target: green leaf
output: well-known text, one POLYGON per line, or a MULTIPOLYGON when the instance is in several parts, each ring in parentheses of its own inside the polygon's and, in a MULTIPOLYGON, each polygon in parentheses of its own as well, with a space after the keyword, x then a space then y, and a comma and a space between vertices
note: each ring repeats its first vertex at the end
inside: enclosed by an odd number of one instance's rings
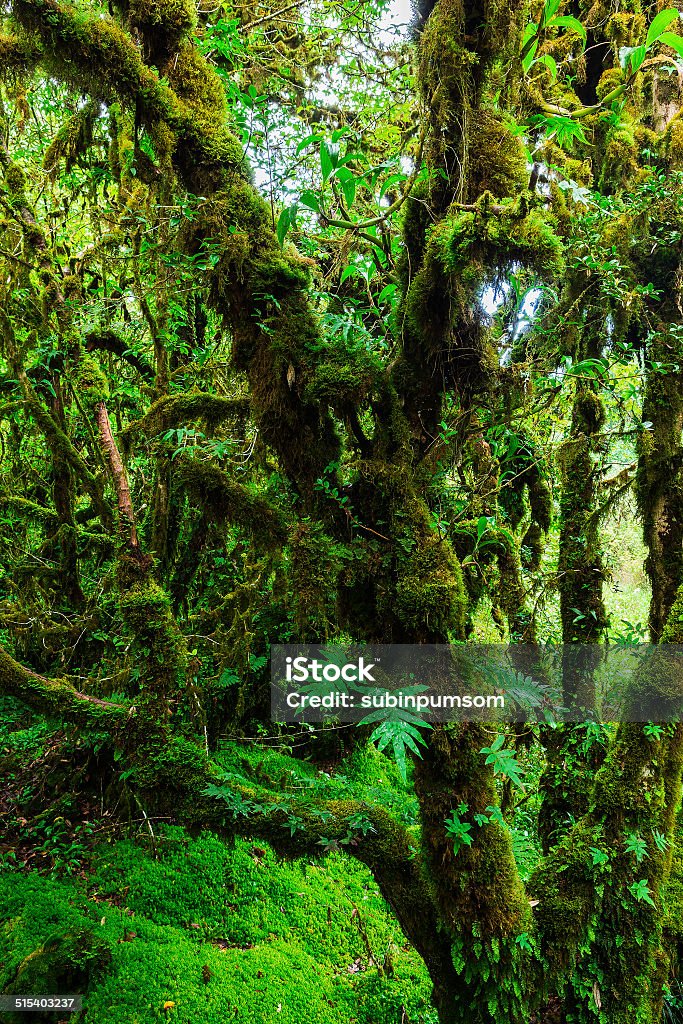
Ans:
POLYGON ((559 145, 571 149, 575 140, 584 144, 588 144, 582 125, 571 118, 559 115, 542 116, 547 132, 555 134, 559 145))
POLYGON ((310 190, 305 190, 300 195, 299 200, 300 204, 317 213, 320 213, 320 203, 316 194, 310 190))
POLYGON ((407 179, 407 175, 402 173, 395 173, 388 177, 383 184, 379 194, 379 198, 382 199, 388 190, 392 188, 395 185, 407 179))
POLYGON ((322 137, 319 133, 315 133, 307 136, 299 142, 296 148, 296 155, 298 155, 306 148, 313 143, 317 143, 321 141, 322 137))
POLYGON ((545 54, 536 60, 536 63, 544 65, 549 69, 552 77, 556 80, 558 71, 557 64, 554 58, 549 54, 545 54))
POLYGON ((387 302, 393 297, 397 290, 397 285, 392 283, 385 286, 381 291, 377 297, 377 302, 381 305, 382 303, 387 302))
POLYGON ((337 179, 341 184, 347 206, 351 207, 355 199, 356 189, 356 179, 352 172, 347 167, 341 167, 337 172, 337 179))
POLYGON ((323 182, 327 181, 331 175, 334 169, 334 163, 332 154, 330 148, 326 142, 322 141, 320 145, 320 163, 323 182))
POLYGON ((340 284, 344 283, 349 277, 353 275, 362 276, 360 269, 356 265, 351 264, 344 268, 340 278, 340 284))
POLYGON ((648 47, 661 37, 661 36, 673 21, 677 20, 679 16, 679 11, 675 9, 669 8, 657 14, 651 23, 648 29, 645 46, 648 47))
POLYGON ((658 41, 674 49, 679 56, 683 56, 683 38, 677 34, 672 32, 664 32, 659 37, 658 41))
POLYGON ((536 38, 525 55, 522 60, 522 66, 525 73, 528 73, 534 61, 535 54, 539 44, 538 38, 536 38))
POLYGON ((630 61, 631 71, 634 75, 640 68, 645 60, 647 49, 644 44, 640 46, 636 47, 630 55, 630 61))
POLYGON ((561 4, 561 0, 546 0, 543 11, 542 22, 543 25, 547 24, 556 14, 561 4))
POLYGON ((553 19, 551 23, 553 27, 562 27, 570 29, 576 32, 582 39, 585 44, 587 37, 586 29, 578 19, 572 16, 560 16, 553 19))
POLYGON ((278 221, 276 231, 277 237, 281 247, 284 243, 285 238, 292 225, 293 218, 292 213, 292 207, 287 207, 281 211, 278 221))
POLYGON ((646 879, 642 879, 637 882, 632 883, 629 890, 634 897, 639 901, 644 901, 654 908, 656 906, 651 896, 649 887, 646 879))

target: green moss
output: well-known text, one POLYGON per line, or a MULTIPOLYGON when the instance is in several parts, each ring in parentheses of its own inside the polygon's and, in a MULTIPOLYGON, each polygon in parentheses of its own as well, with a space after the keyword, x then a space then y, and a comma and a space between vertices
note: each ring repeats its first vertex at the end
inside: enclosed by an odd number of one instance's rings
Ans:
POLYGON ((530 894, 538 903, 534 910, 536 925, 543 942, 543 952, 548 961, 551 974, 557 976, 575 963, 579 944, 588 929, 594 909, 595 878, 591 868, 592 861, 591 848, 600 848, 603 841, 600 825, 590 822, 581 822, 572 829, 570 835, 551 850, 546 859, 532 877, 528 886, 530 894))
POLYGON ((192 0, 126 0, 125 5, 127 17, 130 24, 144 32, 154 32, 170 36, 176 41, 192 31, 196 23, 196 8, 192 0))
POLYGON ((11 80, 20 75, 27 75, 39 61, 41 53, 40 48, 32 41, 22 36, 18 36, 5 32, 0 32, 0 67, 2 71, 3 78, 11 80))
POLYGON ((639 147, 636 141, 633 125, 621 123, 609 131, 606 140, 600 182, 600 188, 608 194, 620 187, 627 187, 632 184, 639 169, 639 147))
POLYGON ((665 138, 665 150, 667 161, 671 169, 677 171, 683 170, 683 117, 677 115, 671 122, 668 127, 665 138))
POLYGON ((154 402, 142 418, 130 424, 121 434, 124 445, 129 448, 134 436, 142 432, 150 438, 194 421, 202 421, 209 430, 213 431, 224 421, 232 419, 242 419, 250 413, 250 402, 248 398, 230 398, 200 391, 190 391, 186 393, 166 395, 154 402))
POLYGON ((268 499, 254 488, 231 479, 225 472, 210 464, 184 458, 178 463, 179 477, 191 498, 213 521, 237 524, 261 543, 269 547, 285 543, 287 536, 287 522, 281 510, 272 505, 268 499))
POLYGON ((469 159, 468 173, 470 194, 477 197, 487 191, 498 199, 517 197, 520 191, 527 189, 529 184, 529 172, 526 152, 521 136, 501 114, 485 108, 474 112, 470 122, 468 143, 469 159))
POLYGON ((466 602, 460 566, 454 553, 447 547, 435 541, 431 544, 425 543, 406 559, 401 559, 396 585, 395 612, 400 621, 410 630, 447 636, 451 631, 456 635, 462 635, 465 627, 465 612, 466 602))
POLYGON ((366 869, 340 854, 329 856, 324 865, 282 864, 268 847, 238 840, 230 847, 206 833, 192 840, 183 829, 156 827, 158 857, 127 840, 97 850, 87 885, 98 894, 94 901, 80 882, 56 882, 36 875, 0 874, 0 902, 6 914, 0 929, 0 991, 27 957, 36 959, 35 991, 48 991, 52 976, 40 966, 39 951, 51 938, 63 948, 78 935, 93 935, 92 945, 71 951, 77 968, 85 961, 75 987, 60 985, 50 991, 84 991, 88 1018, 122 1024, 171 1018, 183 1023, 221 1024, 237 1014, 247 1024, 347 1024, 353 1017, 361 1024, 396 1024, 404 1011, 416 1020, 429 1011, 429 980, 418 956, 410 949, 366 869), (377 964, 372 962, 361 931, 365 931, 377 964))
POLYGON ((683 644, 683 586, 681 586, 677 592, 674 602, 669 612, 667 620, 661 635, 661 642, 675 644, 683 644))
POLYGON ((352 353, 344 349, 327 349, 325 362, 316 368, 304 387, 304 397, 311 401, 329 404, 343 412, 345 406, 350 404, 358 405, 368 400, 381 383, 383 372, 381 364, 369 353, 360 352, 352 353))
POLYGON ((165 742, 163 738, 167 730, 171 706, 177 702, 186 685, 186 675, 188 660, 187 644, 172 614, 168 593, 150 576, 152 560, 148 558, 141 559, 133 554, 121 554, 117 566, 117 580, 119 588, 119 611, 133 642, 138 661, 137 670, 140 686, 140 695, 136 702, 137 713, 127 741, 131 749, 142 742, 165 742))
POLYGON ((339 547, 327 536, 322 525, 310 520, 299 522, 289 537, 289 555, 287 564, 288 588, 290 594, 297 641, 314 641, 329 635, 334 618, 334 605, 341 564, 339 547))
MULTIPOLYGON (((508 831, 494 820, 480 827, 474 824, 474 816, 497 804, 493 774, 480 752, 489 735, 478 723, 463 725, 436 726, 422 760, 415 761, 414 776, 420 806, 422 830, 422 850, 432 895, 438 910, 439 920, 451 940, 454 967, 465 979, 459 996, 471 1006, 492 1005, 503 992, 511 997, 504 1020, 522 1021, 522 983, 512 980, 518 969, 513 951, 515 936, 531 930, 531 913, 526 895, 519 879, 508 831), (446 832, 445 822, 459 805, 466 805, 465 817, 473 827, 471 845, 455 850, 452 837, 446 832)), ((452 1020, 470 1019, 469 1011, 460 1002, 452 1020)))
POLYGON ((626 10, 611 14, 606 26, 605 33, 613 42, 616 48, 639 45, 644 41, 646 34, 646 21, 643 13, 633 13, 626 10))
POLYGON ((79 158, 84 155, 92 144, 92 131, 94 122, 98 112, 98 104, 89 103, 73 114, 59 130, 53 140, 45 151, 43 159, 43 166, 54 180, 58 174, 60 162, 64 162, 66 172, 69 172, 79 158))
POLYGON ((518 261, 531 267, 550 280, 560 277, 564 271, 563 243, 556 233, 552 220, 545 211, 537 209, 526 210, 524 199, 503 205, 503 212, 499 214, 488 213, 488 209, 492 204, 492 197, 484 195, 479 202, 481 213, 458 213, 444 221, 435 234, 435 245, 447 270, 463 273, 472 286, 482 283, 490 267, 501 267, 518 261))
POLYGON ((89 356, 82 356, 79 361, 74 378, 74 384, 80 396, 88 406, 92 407, 102 402, 106 402, 109 396, 109 385, 106 376, 95 359, 89 356))

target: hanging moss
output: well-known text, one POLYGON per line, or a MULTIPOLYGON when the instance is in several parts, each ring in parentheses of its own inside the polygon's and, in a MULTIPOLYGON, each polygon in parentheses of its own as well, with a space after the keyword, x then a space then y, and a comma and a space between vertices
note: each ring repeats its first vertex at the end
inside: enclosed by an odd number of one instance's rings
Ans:
POLYGON ((604 154, 599 187, 604 193, 610 194, 620 188, 626 188, 632 185, 639 172, 639 162, 640 148, 636 141, 633 124, 621 124, 611 129, 607 135, 604 150, 604 154))
POLYGON ((152 35, 163 36, 168 47, 175 47, 181 39, 192 32, 196 24, 196 7, 193 0, 124 0, 123 6, 124 12, 130 25, 139 30, 146 36, 152 35))
POLYGON ((69 172, 80 157, 86 153, 92 144, 93 136, 93 126, 99 111, 99 104, 90 102, 70 117, 57 133, 55 137, 46 150, 43 159, 43 166, 53 180, 57 177, 60 163, 64 162, 65 172, 69 172))
POLYGON ((460 272, 468 282, 476 286, 484 280, 489 267, 501 268, 512 263, 521 263, 534 269, 542 276, 550 280, 560 278, 564 271, 563 243, 556 233, 552 220, 545 211, 533 208, 528 211, 526 199, 503 204, 503 213, 489 213, 487 208, 493 204, 493 197, 483 196, 479 202, 481 212, 457 213, 438 227, 434 244, 448 270, 460 272))
POLYGON ((12 81, 20 75, 25 76, 38 64, 41 56, 41 49, 33 41, 22 36, 18 36, 5 32, 0 32, 0 73, 5 81, 12 81))
POLYGON ((646 18, 641 12, 636 13, 626 10, 611 13, 605 28, 605 34, 614 44, 616 49, 626 46, 636 46, 641 44, 646 36, 646 18))
POLYGON ((383 365, 372 354, 361 351, 351 353, 345 348, 327 349, 325 362, 315 368, 303 391, 303 395, 306 400, 317 403, 329 404, 340 410, 351 404, 358 406, 367 401, 381 384, 383 376, 383 365))
POLYGON ((209 519, 221 523, 236 524, 268 548, 285 543, 288 531, 284 514, 255 489, 232 479, 224 472, 211 464, 183 458, 178 465, 178 476, 194 504, 198 505, 209 519))

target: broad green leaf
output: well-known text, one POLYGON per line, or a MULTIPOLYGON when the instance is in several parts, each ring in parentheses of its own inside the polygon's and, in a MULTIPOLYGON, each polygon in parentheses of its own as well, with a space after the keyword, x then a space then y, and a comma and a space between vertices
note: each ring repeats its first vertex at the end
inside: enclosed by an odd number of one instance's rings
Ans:
POLYGON ((526 27, 523 35, 522 42, 522 51, 529 41, 537 35, 538 30, 538 26, 533 22, 529 22, 526 27))
POLYGON ((334 163, 332 154, 330 148, 326 142, 322 141, 320 145, 320 163, 323 181, 324 183, 328 180, 334 169, 334 163))
POLYGON ((351 207, 355 199, 356 189, 356 179, 354 174, 346 167, 340 167, 337 171, 336 176, 342 187, 347 206, 351 207))
POLYGON ((340 278, 340 283, 342 283, 351 276, 354 275, 363 276, 360 268, 355 265, 351 264, 344 268, 340 278))
POLYGON ((575 31, 582 39, 585 44, 587 37, 586 27, 576 18, 572 16, 560 16, 552 19, 552 27, 563 27, 575 31))
POLYGON ((319 143, 323 137, 318 133, 314 133, 307 136, 299 142, 296 148, 296 155, 299 155, 305 148, 314 143, 319 143))
POLYGON ((535 54, 538 48, 539 43, 538 39, 535 39, 527 53, 522 60, 522 64, 524 72, 527 73, 530 69, 534 61, 535 54))
POLYGON ((645 46, 648 47, 654 43, 665 31, 673 21, 677 20, 679 16, 679 11, 675 9, 669 8, 657 14, 651 23, 648 29, 645 46))
POLYGON ((395 173, 388 177, 383 184, 379 194, 379 199, 383 198, 387 191, 397 184, 407 179, 407 175, 402 173, 395 173))
POLYGON ((553 79, 556 79, 558 70, 556 60, 549 54, 545 54, 536 60, 536 63, 545 65, 549 69, 553 79))
POLYGON ((671 32, 664 32, 659 37, 658 41, 674 49, 678 55, 683 56, 683 38, 675 33, 671 32))
POLYGON ((542 22, 543 25, 547 25, 556 14, 561 4, 561 0, 546 0, 543 13, 542 22))
POLYGON ((385 286, 381 291, 377 297, 378 305, 388 301, 393 297, 397 290, 397 285, 392 283, 385 286))
POLYGON ((281 211, 278 221, 276 231, 277 237, 281 247, 284 243, 285 238, 292 224, 292 207, 287 207, 281 211))
POLYGON ((630 56, 631 71, 634 75, 638 71, 644 62, 646 55, 647 49, 645 45, 641 45, 634 49, 630 56))
POLYGON ((320 205, 319 200, 315 193, 310 190, 306 190, 301 193, 299 200, 300 204, 317 213, 320 213, 320 205))

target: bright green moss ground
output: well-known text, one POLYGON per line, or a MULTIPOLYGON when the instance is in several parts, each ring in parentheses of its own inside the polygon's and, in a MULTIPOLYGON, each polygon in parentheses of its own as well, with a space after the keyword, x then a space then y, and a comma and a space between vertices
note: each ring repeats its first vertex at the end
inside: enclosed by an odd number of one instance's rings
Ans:
MULTIPOLYGON (((414 1024, 436 1020, 429 1006, 430 983, 421 960, 407 944, 368 870, 337 851, 314 863, 282 863, 266 845, 237 840, 232 847, 210 833, 193 838, 180 827, 155 827, 158 858, 154 858, 147 841, 122 840, 97 847, 81 878, 58 880, 36 872, 24 874, 0 863, 0 992, 86 992, 87 1011, 70 1019, 70 1024, 149 1024, 161 1020, 184 1024, 221 1024, 234 1020, 254 1024, 400 1024, 404 1014, 414 1024)), ((224 770, 255 784, 309 799, 361 795, 379 801, 409 825, 415 821, 415 802, 391 762, 373 748, 357 750, 332 774, 276 751, 231 744, 217 758, 224 770)), ((45 740, 45 728, 16 728, 13 703, 0 714, 0 753, 20 759, 35 755, 45 740)), ((3 1017, 3 1024, 25 1024, 25 1017, 3 1017)))
POLYGON ((239 840, 232 849, 209 834, 192 840, 181 828, 162 829, 158 861, 130 840, 98 849, 85 884, 5 871, 0 876, 0 989, 24 990, 23 980, 30 980, 29 991, 65 991, 65 980, 87 974, 87 1010, 71 1023, 146 1024, 157 1020, 211 1024, 234 1019, 251 1024, 399 1024, 404 1006, 410 1021, 431 1020, 428 1004, 429 983, 418 956, 409 949, 365 868, 336 853, 319 864, 279 864, 271 851, 239 840), (382 977, 372 964, 358 926, 358 912, 374 956, 392 977, 382 977), (166 1001, 176 1005, 164 1011, 166 1001))

